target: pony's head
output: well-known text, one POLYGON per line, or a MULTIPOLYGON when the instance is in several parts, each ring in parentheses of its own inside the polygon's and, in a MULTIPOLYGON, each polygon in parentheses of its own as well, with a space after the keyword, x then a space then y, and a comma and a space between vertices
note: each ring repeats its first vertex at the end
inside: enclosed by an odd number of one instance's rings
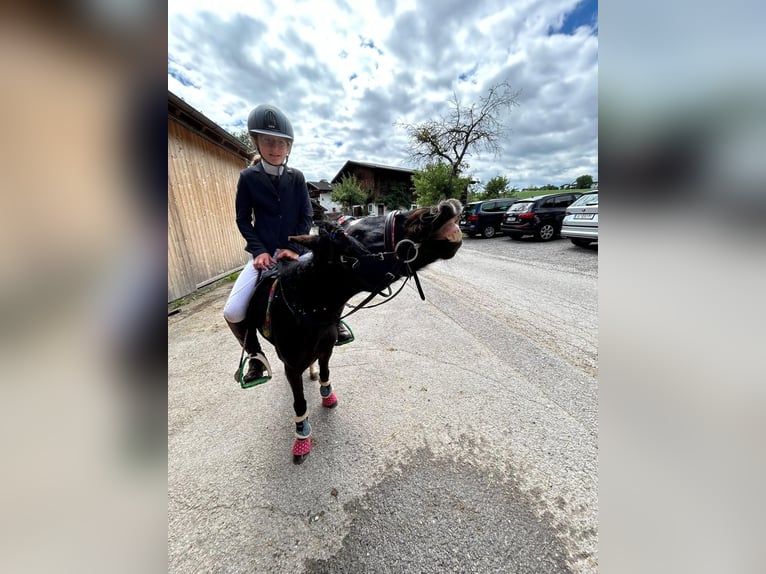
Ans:
POLYGON ((438 205, 427 208, 421 208, 414 210, 408 214, 404 228, 404 236, 419 245, 417 258, 414 263, 418 269, 439 259, 451 259, 462 245, 462 234, 457 223, 462 210, 462 204, 456 199, 447 199, 441 201, 438 205))
POLYGON ((417 270, 439 259, 450 259, 455 255, 462 244, 462 234, 457 224, 462 210, 462 204, 457 199, 447 199, 432 207, 422 208, 398 214, 390 229, 388 216, 371 216, 357 220, 347 227, 348 233, 358 240, 372 252, 377 253, 395 251, 397 258, 410 264, 413 269, 417 270))

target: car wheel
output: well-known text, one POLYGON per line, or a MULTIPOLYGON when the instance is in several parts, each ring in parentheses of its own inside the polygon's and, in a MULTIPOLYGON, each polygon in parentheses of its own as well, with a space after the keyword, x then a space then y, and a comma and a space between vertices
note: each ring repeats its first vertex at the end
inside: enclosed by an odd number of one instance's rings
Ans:
POLYGON ((555 233, 555 227, 551 224, 545 223, 540 226, 536 232, 536 238, 541 241, 549 241, 554 237, 555 233))
POLYGON ((586 239, 576 238, 571 238, 571 242, 575 245, 581 247, 587 247, 590 245, 591 241, 586 239))
POLYGON ((487 225, 484 229, 482 233, 484 237, 489 239, 490 238, 494 237, 496 233, 495 228, 491 225, 487 225))

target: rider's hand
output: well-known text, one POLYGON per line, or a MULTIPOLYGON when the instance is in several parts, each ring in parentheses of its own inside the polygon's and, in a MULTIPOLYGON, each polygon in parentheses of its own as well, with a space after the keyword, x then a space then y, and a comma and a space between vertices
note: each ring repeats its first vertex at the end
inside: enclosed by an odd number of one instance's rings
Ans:
POLYGON ((253 258, 253 265, 256 271, 263 270, 268 270, 275 262, 273 258, 267 253, 262 253, 253 258))
POLYGON ((298 260, 299 256, 296 252, 290 249, 280 249, 277 254, 276 257, 277 260, 285 259, 292 260, 298 260))

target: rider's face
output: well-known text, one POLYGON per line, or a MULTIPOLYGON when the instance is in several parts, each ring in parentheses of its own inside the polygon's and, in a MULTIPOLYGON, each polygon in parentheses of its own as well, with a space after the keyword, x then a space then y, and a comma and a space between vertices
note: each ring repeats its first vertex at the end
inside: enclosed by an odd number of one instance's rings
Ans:
POLYGON ((284 138, 270 136, 258 135, 258 147, 263 158, 271 164, 276 165, 281 165, 290 151, 291 147, 291 142, 284 138))

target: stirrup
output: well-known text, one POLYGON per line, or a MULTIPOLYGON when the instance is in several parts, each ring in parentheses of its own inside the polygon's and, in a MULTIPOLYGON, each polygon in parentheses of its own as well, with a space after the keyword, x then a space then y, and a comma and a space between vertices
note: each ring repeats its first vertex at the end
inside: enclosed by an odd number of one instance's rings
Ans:
POLYGON ((350 335, 351 335, 349 339, 341 342, 340 341, 336 341, 335 346, 342 346, 350 343, 354 341, 355 337, 352 331, 348 325, 343 319, 339 322, 342 323, 348 331, 350 335))
POLYGON ((241 360, 238 375, 238 381, 243 389, 249 388, 268 382, 272 377, 272 371, 269 363, 265 356, 261 353, 255 353, 257 354, 244 356, 241 360), (246 382, 244 381, 245 367, 249 359, 258 359, 264 366, 266 368, 267 374, 259 378, 246 382))

